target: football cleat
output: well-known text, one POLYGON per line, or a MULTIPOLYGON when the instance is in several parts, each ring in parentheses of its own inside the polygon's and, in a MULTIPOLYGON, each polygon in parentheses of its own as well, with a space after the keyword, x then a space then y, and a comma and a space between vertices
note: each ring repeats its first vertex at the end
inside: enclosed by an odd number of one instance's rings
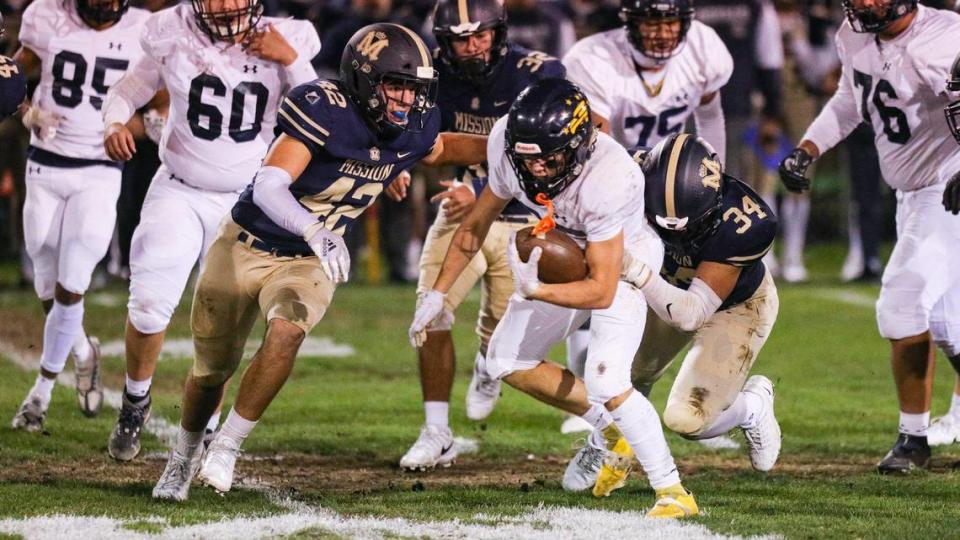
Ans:
POLYGON ((589 432, 593 431, 593 426, 581 417, 576 415, 566 414, 563 422, 561 425, 561 434, 568 434, 582 432, 589 432))
POLYGON ((678 519, 698 515, 699 509, 692 494, 679 485, 663 490, 657 490, 657 497, 655 505, 647 512, 646 516, 650 518, 663 519, 678 519))
POLYGON ((141 447, 140 440, 142 429, 150 416, 152 400, 149 393, 137 403, 131 401, 125 391, 122 396, 122 404, 118 419, 111 433, 108 443, 108 453, 114 459, 120 461, 129 461, 134 459, 139 453, 141 447))
POLYGON ((23 429, 28 432, 42 432, 48 406, 44 404, 41 398, 31 394, 25 398, 12 421, 12 425, 13 429, 23 429))
POLYGON ((931 451, 926 437, 912 436, 900 433, 893 447, 877 465, 878 473, 883 474, 903 474, 911 472, 917 469, 925 469, 929 466, 931 451))
POLYGON ((565 471, 562 482, 563 490, 576 492, 583 491, 594 486, 603 463, 608 453, 603 438, 592 434, 585 439, 583 445, 570 461, 565 471), (598 443, 595 439, 600 439, 598 443))
POLYGON ((497 379, 493 379, 475 363, 473 374, 466 396, 466 414, 469 419, 476 421, 482 420, 488 417, 493 410, 500 396, 501 381, 497 379))
POLYGON ((635 461, 635 454, 625 438, 620 437, 610 451, 606 455, 592 492, 595 497, 606 497, 615 490, 624 486, 635 461))
POLYGON ((760 397, 763 402, 763 408, 755 422, 753 427, 742 429, 749 448, 749 453, 752 466, 757 471, 766 472, 771 470, 777 461, 781 447, 781 430, 774 413, 774 393, 773 384, 767 377, 760 375, 754 375, 748 379, 743 391, 752 393, 760 397))
POLYGON ((100 412, 103 401, 103 392, 100 375, 100 344, 98 338, 88 335, 88 340, 92 351, 89 360, 83 364, 75 362, 75 369, 76 389, 79 408, 84 416, 94 417, 100 412))
POLYGON ((457 456, 457 451, 450 428, 433 424, 425 424, 421 429, 418 439, 401 459, 399 464, 402 469, 411 470, 424 470, 433 468, 437 466, 449 467, 454 461, 457 456))
POLYGON ((957 415, 949 414, 933 419, 927 433, 927 441, 930 446, 939 446, 952 444, 956 442, 960 442, 960 419, 957 415))
POLYGON ((809 278, 808 273, 804 265, 800 264, 788 264, 783 266, 781 273, 782 279, 788 283, 794 284, 807 282, 809 278))
POLYGON ((156 499, 179 501, 185 501, 188 497, 190 484, 200 464, 201 451, 197 448, 196 455, 191 458, 174 450, 170 451, 170 457, 160 478, 152 491, 152 497, 156 499))
POLYGON ((211 487, 221 494, 231 490, 236 461, 240 451, 239 445, 232 439, 221 434, 211 442, 204 455, 198 476, 199 480, 204 484, 211 487))

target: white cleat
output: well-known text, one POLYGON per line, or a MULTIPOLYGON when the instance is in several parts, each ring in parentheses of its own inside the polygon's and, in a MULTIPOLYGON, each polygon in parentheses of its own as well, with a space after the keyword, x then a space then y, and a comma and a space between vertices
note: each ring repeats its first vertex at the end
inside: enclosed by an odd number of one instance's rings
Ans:
POLYGON ((563 422, 561 426, 561 434, 568 434, 582 432, 589 432, 593 431, 593 426, 581 417, 576 415, 566 414, 563 422))
POLYGON ((204 484, 211 487, 219 493, 225 493, 231 490, 236 461, 240 451, 239 446, 231 439, 222 435, 218 434, 209 445, 204 455, 198 476, 199 480, 204 484))
POLYGON ((431 469, 437 466, 448 467, 452 464, 457 456, 457 451, 452 433, 449 427, 432 424, 425 424, 421 429, 418 439, 401 459, 399 464, 402 469, 409 470, 422 470, 431 469))
POLYGON ((776 463, 781 449, 781 430, 774 413, 774 393, 773 384, 767 377, 760 375, 755 375, 749 378, 743 389, 744 392, 749 392, 759 396, 763 400, 764 406, 753 427, 742 429, 748 445, 751 463, 755 470, 763 472, 770 471, 776 463))
POLYGON ((782 268, 782 279, 788 283, 802 283, 808 281, 808 273, 805 267, 800 264, 792 264, 786 265, 782 268))
POLYGON ((595 442, 592 434, 586 438, 583 445, 568 464, 563 477, 562 484, 563 490, 578 492, 592 488, 595 484, 605 458, 608 454, 602 434, 598 434, 599 444, 595 442))
POLYGON ((927 441, 930 446, 939 446, 952 444, 956 442, 960 442, 960 418, 953 414, 949 414, 933 419, 927 433, 927 441))
POLYGON ((40 397, 28 394, 22 403, 13 419, 11 424, 13 429, 22 429, 28 432, 39 432, 43 431, 44 422, 46 417, 48 405, 45 405, 40 397))
POLYGON ((170 456, 163 472, 152 492, 153 498, 162 500, 185 501, 188 497, 189 490, 192 479, 200 465, 201 449, 196 449, 196 455, 192 459, 174 450, 170 451, 170 456))
POLYGON ((99 339, 93 336, 87 337, 92 352, 86 363, 81 364, 75 361, 75 376, 78 405, 83 415, 87 417, 96 417, 101 409, 103 401, 103 391, 100 372, 100 362, 101 354, 99 339))
POLYGON ((476 421, 482 420, 488 417, 493 410, 500 396, 501 381, 490 377, 479 366, 475 364, 472 378, 466 396, 466 414, 469 419, 476 421))

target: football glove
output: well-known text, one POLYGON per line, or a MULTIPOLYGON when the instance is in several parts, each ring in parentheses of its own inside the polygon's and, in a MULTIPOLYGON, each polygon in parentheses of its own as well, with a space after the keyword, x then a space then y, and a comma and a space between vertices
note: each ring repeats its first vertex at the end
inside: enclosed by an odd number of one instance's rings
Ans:
POLYGON ((532 249, 527 262, 522 262, 516 246, 516 230, 511 235, 508 244, 508 261, 513 274, 516 292, 525 298, 529 298, 534 295, 539 288, 541 283, 538 277, 538 263, 542 253, 542 248, 538 246, 532 249))
POLYGON ((634 258, 628 249, 623 252, 623 260, 621 278, 628 283, 639 289, 643 287, 649 280, 652 277, 653 273, 647 265, 638 259, 634 258))
POLYGON ((946 210, 957 216, 960 211, 960 171, 957 171, 948 182, 943 195, 943 204, 946 210))
POLYGON ((801 193, 810 189, 810 180, 805 176, 808 168, 813 163, 813 158, 808 152, 798 146, 779 164, 779 173, 784 186, 790 191, 796 193, 801 193))
POLYGON ((426 327, 442 313, 444 305, 445 294, 431 288, 431 290, 418 294, 417 305, 413 321, 409 329, 408 333, 411 345, 415 348, 421 347, 426 340, 426 327))
POLYGON ((350 255, 343 238, 323 227, 318 227, 315 232, 305 239, 320 261, 322 269, 329 279, 335 284, 348 281, 350 270, 350 255))
POLYGON ((44 142, 48 142, 55 137, 61 120, 61 116, 55 112, 44 110, 36 106, 30 106, 26 112, 22 115, 22 123, 27 129, 31 130, 44 142))

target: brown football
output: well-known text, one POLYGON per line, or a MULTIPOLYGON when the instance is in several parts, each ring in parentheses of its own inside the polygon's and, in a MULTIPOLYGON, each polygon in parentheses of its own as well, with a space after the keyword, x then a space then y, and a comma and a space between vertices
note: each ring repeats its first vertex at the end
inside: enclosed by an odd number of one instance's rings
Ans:
POLYGON ((541 247, 543 251, 538 266, 538 275, 540 280, 545 283, 567 283, 584 279, 587 275, 588 269, 584 252, 575 241, 566 234, 556 229, 551 230, 544 234, 538 235, 532 235, 533 227, 527 227, 517 232, 516 239, 516 246, 522 261, 526 262, 534 247, 541 247))

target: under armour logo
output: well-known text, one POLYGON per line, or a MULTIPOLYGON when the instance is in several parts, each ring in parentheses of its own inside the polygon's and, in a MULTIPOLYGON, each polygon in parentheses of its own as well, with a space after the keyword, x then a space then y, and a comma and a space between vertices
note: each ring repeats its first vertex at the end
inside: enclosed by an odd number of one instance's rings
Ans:
POLYGON ((117 42, 111 42, 113 41, 109 42, 109 49, 113 50, 114 49, 118 50, 118 51, 122 50, 122 47, 123 43, 117 42))
POLYGON ((40 174, 41 171, 40 167, 38 167, 28 166, 28 172, 31 174, 40 174))
POLYGON ((882 71, 887 71, 892 67, 890 63, 889 62, 885 62, 882 68, 882 71))
POLYGON ((258 66, 256 65, 244 65, 243 68, 244 73, 257 73, 258 71, 258 66))

